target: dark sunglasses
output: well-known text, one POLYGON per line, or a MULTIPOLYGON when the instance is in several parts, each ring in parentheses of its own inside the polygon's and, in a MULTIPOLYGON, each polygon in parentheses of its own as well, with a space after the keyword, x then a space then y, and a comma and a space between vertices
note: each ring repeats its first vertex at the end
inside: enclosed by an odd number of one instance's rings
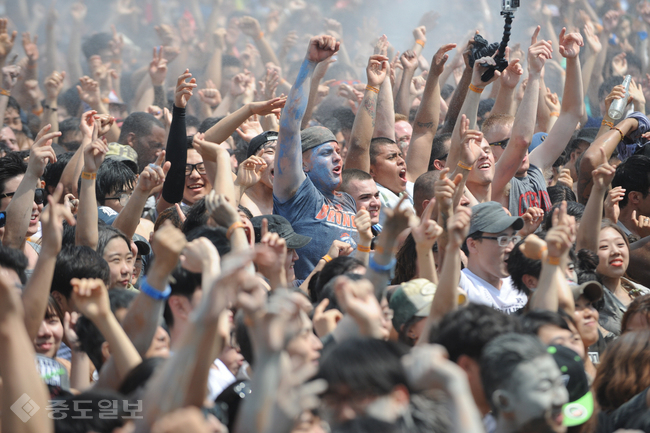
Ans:
MULTIPOLYGON (((35 191, 34 198, 34 202, 38 205, 43 204, 45 200, 46 196, 46 194, 45 189, 41 188, 36 188, 35 191)), ((15 195, 15 191, 10 193, 6 193, 0 194, 0 199, 8 197, 12 197, 15 195)))
POLYGON ((0 228, 3 228, 6 224, 6 213, 7 212, 3 211, 1 212, 0 213, 0 228))
POLYGON ((490 146, 498 146, 504 149, 506 148, 509 141, 509 138, 500 141, 492 143, 489 143, 490 146))

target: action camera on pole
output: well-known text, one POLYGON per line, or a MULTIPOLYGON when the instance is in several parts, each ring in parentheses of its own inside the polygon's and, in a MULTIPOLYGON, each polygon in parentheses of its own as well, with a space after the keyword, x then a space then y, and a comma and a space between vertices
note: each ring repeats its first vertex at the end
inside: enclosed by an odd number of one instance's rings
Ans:
POLYGON ((470 59, 470 66, 473 67, 475 61, 486 56, 494 56, 495 65, 482 64, 488 68, 482 75, 481 78, 483 82, 487 82, 493 78, 495 71, 504 71, 508 66, 508 62, 505 58, 505 53, 510 37, 511 24, 514 18, 514 13, 520 5, 520 0, 502 0, 502 6, 501 15, 505 17, 505 22, 503 35, 501 43, 490 43, 478 34, 475 36, 470 59))

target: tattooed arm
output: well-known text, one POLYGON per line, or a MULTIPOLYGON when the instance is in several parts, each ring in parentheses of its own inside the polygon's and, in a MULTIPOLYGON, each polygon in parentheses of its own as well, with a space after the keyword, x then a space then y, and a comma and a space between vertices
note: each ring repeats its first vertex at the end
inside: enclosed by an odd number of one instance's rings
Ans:
POLYGON ((345 169, 354 168, 367 172, 370 170, 370 162, 369 149, 375 125, 377 101, 380 87, 386 78, 389 66, 388 58, 381 55, 374 55, 370 57, 366 71, 367 71, 368 85, 360 109, 356 115, 351 133, 350 142, 350 146, 345 164, 345 169))
POLYGON ((285 202, 294 196, 299 187, 306 178, 302 166, 302 155, 300 139, 300 128, 302 119, 305 113, 308 101, 308 91, 313 73, 317 64, 327 59, 337 52, 340 43, 330 36, 316 36, 311 39, 306 57, 299 71, 297 79, 290 92, 285 109, 280 119, 280 127, 277 146, 277 151, 275 155, 275 175, 273 185, 273 193, 281 202, 285 202))
POLYGON ((438 128, 440 112, 440 90, 439 77, 442 73, 444 69, 444 65, 449 56, 446 53, 457 46, 454 44, 448 44, 441 47, 434 56, 431 65, 421 102, 414 121, 412 138, 406 158, 407 170, 406 176, 408 181, 414 182, 419 176, 427 171, 430 157, 433 139, 438 128))

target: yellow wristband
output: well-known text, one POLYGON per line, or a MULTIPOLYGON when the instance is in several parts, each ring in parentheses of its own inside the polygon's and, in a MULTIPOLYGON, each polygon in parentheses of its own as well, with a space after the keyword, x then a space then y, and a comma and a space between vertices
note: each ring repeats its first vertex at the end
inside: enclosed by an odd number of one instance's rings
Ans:
POLYGON ((321 258, 321 259, 326 261, 326 263, 328 263, 332 261, 332 257, 330 255, 326 255, 321 258))
POLYGON ((425 46, 425 42, 423 40, 419 39, 418 39, 414 42, 417 44, 423 47, 425 46))
POLYGON ((551 111, 550 116, 555 117, 559 117, 560 113, 558 112, 552 112, 551 111))
POLYGON ((460 161, 457 163, 458 167, 459 167, 465 170, 471 171, 472 170, 472 166, 465 164, 462 162, 460 161))
POLYGON ((367 246, 364 246, 360 244, 357 245, 357 250, 360 252, 365 253, 369 253, 371 252, 371 248, 367 246))
POLYGON ((11 96, 11 92, 7 90, 3 89, 0 88, 0 95, 7 96, 11 96))
POLYGON ((86 172, 85 171, 81 173, 81 177, 82 179, 91 180, 95 180, 97 175, 96 173, 92 173, 86 172))
POLYGON ((245 228, 246 226, 243 222, 239 221, 238 221, 234 223, 228 228, 226 235, 227 239, 231 239, 230 238, 234 231, 238 228, 245 228))
POLYGON ((559 265, 561 260, 560 257, 548 256, 547 259, 547 263, 554 266, 558 266, 559 265))
POLYGON ((484 90, 483 88, 479 88, 470 83, 469 87, 469 91, 470 90, 476 93, 481 94, 484 90))
POLYGON ((40 116, 43 112, 44 111, 42 105, 38 110, 34 109, 33 111, 32 109, 32 114, 37 115, 35 116, 40 116))
POLYGON ((376 88, 376 87, 369 85, 367 85, 365 89, 376 93, 377 94, 379 93, 379 89, 376 88))

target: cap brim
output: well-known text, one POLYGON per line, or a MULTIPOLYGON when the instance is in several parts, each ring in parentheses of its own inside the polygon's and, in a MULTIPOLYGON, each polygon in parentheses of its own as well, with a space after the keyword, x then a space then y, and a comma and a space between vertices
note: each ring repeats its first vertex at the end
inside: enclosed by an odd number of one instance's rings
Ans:
POLYGON ((416 317, 427 317, 430 315, 431 307, 431 301, 430 303, 426 303, 428 304, 424 306, 413 315, 416 317))
POLYGON ((142 255, 146 255, 150 254, 151 250, 151 247, 146 242, 142 241, 134 241, 134 242, 138 249, 138 254, 142 255))
POLYGON ((576 401, 565 404, 562 409, 563 417, 563 425, 569 427, 581 425, 588 421, 594 413, 594 400, 591 390, 582 397, 576 401))
POLYGON ((520 217, 506 216, 491 224, 481 230, 484 233, 499 233, 511 227, 516 231, 520 230, 524 225, 524 220, 520 217))
POLYGON ((595 302, 603 298, 603 291, 602 287, 599 283, 595 281, 591 281, 585 285, 583 293, 590 301, 595 302))
POLYGON ((305 247, 312 239, 311 237, 305 236, 294 232, 285 238, 287 248, 292 249, 299 249, 305 247))

